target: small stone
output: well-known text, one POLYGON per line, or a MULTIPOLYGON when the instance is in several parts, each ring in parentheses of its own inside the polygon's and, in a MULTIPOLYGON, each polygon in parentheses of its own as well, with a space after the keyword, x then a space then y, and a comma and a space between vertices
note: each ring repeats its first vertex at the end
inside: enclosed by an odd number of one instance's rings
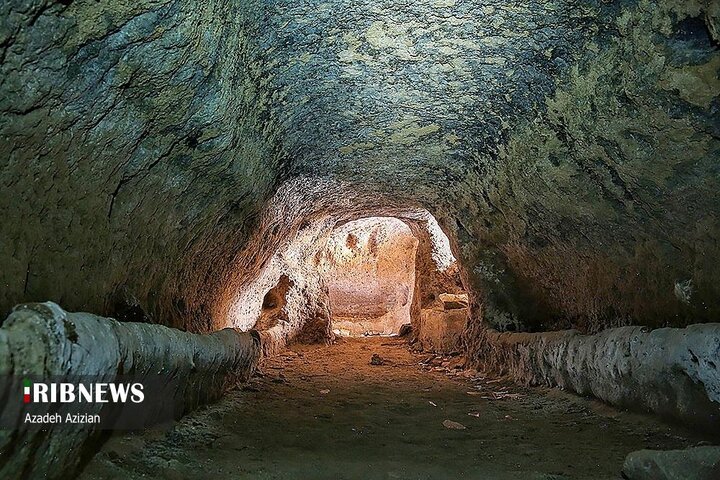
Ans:
POLYGON ((375 365, 377 366, 382 365, 384 364, 384 360, 376 353, 372 355, 370 363, 371 365, 375 365))
POLYGON ((466 429, 466 428, 463 424, 447 419, 443 421, 443 426, 449 429, 462 430, 466 429))

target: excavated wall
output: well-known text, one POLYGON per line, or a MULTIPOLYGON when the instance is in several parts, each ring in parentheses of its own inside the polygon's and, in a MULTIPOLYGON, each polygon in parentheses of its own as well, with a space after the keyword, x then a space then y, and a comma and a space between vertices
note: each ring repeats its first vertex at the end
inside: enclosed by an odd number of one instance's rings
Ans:
MULTIPOLYGON (((370 212, 386 217, 393 217, 407 225, 415 238, 419 239, 423 247, 416 256, 415 268, 419 274, 412 288, 421 295, 459 290, 459 267, 446 244, 447 240, 434 219, 424 209, 403 207, 387 197, 378 205, 375 195, 361 196, 346 184, 304 179, 283 184, 260 220, 260 227, 236 258, 225 281, 212 317, 216 319, 215 328, 232 327, 244 330, 257 327, 264 340, 263 347, 267 353, 276 351, 292 341, 325 342, 332 338, 328 281, 334 268, 333 253, 328 251, 329 242, 337 228, 357 220, 367 218, 370 212), (268 294, 277 290, 283 276, 287 278, 287 288, 283 290, 282 308, 272 312, 273 319, 266 319, 262 306, 268 294), (342 192, 338 199, 326 192, 342 192)), ((409 293, 411 319, 419 318, 420 303, 417 295, 409 293)))
POLYGON ((403 325, 411 323, 411 308, 415 285, 415 264, 418 242, 407 225, 398 219, 372 217, 336 227, 329 239, 320 266, 321 274, 328 289, 333 332, 345 335, 359 336, 366 334, 397 334, 403 325))

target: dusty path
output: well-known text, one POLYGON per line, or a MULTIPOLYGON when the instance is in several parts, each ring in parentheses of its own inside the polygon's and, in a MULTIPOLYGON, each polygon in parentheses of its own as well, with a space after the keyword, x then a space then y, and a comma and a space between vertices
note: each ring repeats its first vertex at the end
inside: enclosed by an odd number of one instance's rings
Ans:
POLYGON ((150 478, 185 479, 484 479, 617 479, 625 454, 643 448, 678 448, 698 444, 703 438, 681 428, 668 426, 649 417, 618 412, 597 402, 554 390, 521 388, 493 379, 476 379, 454 374, 452 361, 444 366, 420 365, 428 356, 409 353, 400 339, 376 338, 343 341, 329 347, 298 347, 263 363, 262 374, 218 403, 181 419, 170 431, 116 436, 107 442, 85 470, 82 479, 150 478), (463 424, 466 429, 450 429, 442 424, 446 419, 463 424), (369 364, 374 352, 384 359, 382 366, 369 364))

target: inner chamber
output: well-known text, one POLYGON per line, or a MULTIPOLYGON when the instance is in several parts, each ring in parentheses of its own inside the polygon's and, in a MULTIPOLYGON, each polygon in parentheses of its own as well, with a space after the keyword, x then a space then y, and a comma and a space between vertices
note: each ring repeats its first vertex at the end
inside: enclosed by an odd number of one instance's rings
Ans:
POLYGON ((389 335, 399 333, 402 326, 411 324, 411 307, 415 285, 415 260, 419 243, 408 226, 397 218, 383 217, 372 217, 346 223, 333 231, 328 241, 321 270, 324 282, 328 286, 330 312, 333 332, 338 335, 350 336, 373 335, 389 335))
POLYGON ((321 219, 307 223, 281 246, 267 263, 258 276, 240 287, 228 315, 228 325, 244 330, 255 329, 264 334, 266 348, 271 351, 295 341, 306 343, 326 342, 337 336, 351 337, 408 335, 416 349, 441 353, 462 351, 462 335, 470 316, 468 296, 462 280, 460 266, 452 252, 449 239, 431 214, 424 210, 415 210, 399 216, 368 216, 343 220, 321 219))

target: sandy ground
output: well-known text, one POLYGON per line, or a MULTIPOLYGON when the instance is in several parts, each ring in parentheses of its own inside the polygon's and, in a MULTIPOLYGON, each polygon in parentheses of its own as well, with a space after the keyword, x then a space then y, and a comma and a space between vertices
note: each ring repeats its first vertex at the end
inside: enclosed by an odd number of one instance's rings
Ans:
POLYGON ((548 479, 618 479, 625 454, 643 448, 669 449, 696 445, 704 440, 701 435, 647 416, 619 412, 598 402, 551 389, 518 387, 501 379, 485 378, 456 369, 462 360, 409 353, 401 339, 377 338, 343 340, 329 347, 294 346, 292 350, 265 361, 258 376, 217 403, 184 417, 169 430, 117 435, 111 438, 85 468, 82 479, 335 479, 548 479), (370 365, 374 353, 384 360, 382 365, 370 365))

